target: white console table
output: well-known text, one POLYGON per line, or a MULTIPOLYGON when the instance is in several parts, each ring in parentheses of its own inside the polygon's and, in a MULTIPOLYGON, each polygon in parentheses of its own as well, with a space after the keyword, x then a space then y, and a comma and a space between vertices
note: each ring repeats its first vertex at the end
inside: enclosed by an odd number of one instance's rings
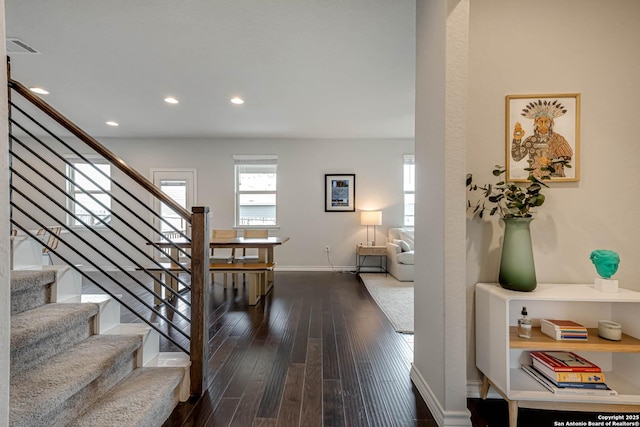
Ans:
POLYGON ((476 284, 475 300, 476 352, 476 365, 483 375, 482 398, 486 398, 490 385, 508 402, 510 427, 517 427, 518 407, 557 410, 609 412, 640 412, 640 292, 620 288, 618 293, 605 293, 597 291, 593 285, 569 284, 539 284, 533 292, 519 292, 503 289, 497 284, 476 284), (618 392, 617 396, 571 395, 557 396, 539 384, 520 368, 521 364, 532 364, 529 352, 533 350, 557 350, 572 351, 587 358, 600 366, 605 374, 607 385, 618 392), (540 318, 570 319, 584 325, 590 330, 587 342, 557 341, 540 332, 539 323, 540 318), (623 339, 618 342, 605 340, 597 336, 598 320, 612 320, 622 325, 623 339), (517 320, 524 305, 534 326, 531 340, 517 337, 517 320))

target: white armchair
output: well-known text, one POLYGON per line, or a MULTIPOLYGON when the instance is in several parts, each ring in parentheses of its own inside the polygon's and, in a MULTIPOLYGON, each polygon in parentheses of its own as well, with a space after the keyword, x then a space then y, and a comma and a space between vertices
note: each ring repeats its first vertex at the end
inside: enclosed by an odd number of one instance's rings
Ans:
POLYGON ((386 244, 387 252, 387 265, 389 273, 400 281, 414 281, 414 231, 406 228, 389 228, 387 233, 388 235, 388 240, 386 244))

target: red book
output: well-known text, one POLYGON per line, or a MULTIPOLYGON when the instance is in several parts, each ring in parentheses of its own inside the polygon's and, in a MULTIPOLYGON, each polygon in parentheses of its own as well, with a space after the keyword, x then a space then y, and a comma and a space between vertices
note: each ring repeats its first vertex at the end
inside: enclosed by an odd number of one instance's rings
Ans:
POLYGON ((584 358, 572 352, 562 351, 532 351, 530 353, 531 357, 537 360, 544 365, 556 372, 601 372, 601 368, 584 358))

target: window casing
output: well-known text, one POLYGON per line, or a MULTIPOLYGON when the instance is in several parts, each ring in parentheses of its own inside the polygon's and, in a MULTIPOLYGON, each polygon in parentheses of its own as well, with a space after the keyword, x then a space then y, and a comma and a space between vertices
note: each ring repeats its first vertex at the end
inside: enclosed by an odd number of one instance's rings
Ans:
POLYGON ((76 216, 67 215, 67 226, 81 226, 85 224, 89 226, 98 226, 111 223, 111 166, 106 160, 96 159, 89 163, 81 159, 69 159, 70 165, 67 165, 67 188, 72 197, 67 208, 76 216))
POLYGON ((415 155, 404 155, 403 177, 404 205, 404 226, 409 227, 414 227, 415 223, 415 155))
MULTIPOLYGON (((160 189, 174 200, 179 205, 185 209, 187 206, 187 182, 184 180, 160 180, 160 189)), ((174 230, 166 223, 168 222, 176 229, 182 231, 186 230, 186 221, 176 213, 169 207, 163 203, 160 203, 160 215, 165 221, 160 221, 160 228, 161 232, 170 232, 174 230)))
POLYGON ((235 171, 235 222, 237 227, 267 226, 277 226, 277 156, 265 156, 235 155, 234 159, 235 171))
MULTIPOLYGON (((153 183, 174 200, 178 205, 190 211, 196 199, 196 193, 197 169, 157 169, 153 168, 151 174, 153 183)), ((189 224, 177 213, 165 204, 154 198, 154 211, 159 215, 161 219, 154 216, 152 218, 156 227, 163 233, 171 233, 178 230, 189 234, 189 224)))

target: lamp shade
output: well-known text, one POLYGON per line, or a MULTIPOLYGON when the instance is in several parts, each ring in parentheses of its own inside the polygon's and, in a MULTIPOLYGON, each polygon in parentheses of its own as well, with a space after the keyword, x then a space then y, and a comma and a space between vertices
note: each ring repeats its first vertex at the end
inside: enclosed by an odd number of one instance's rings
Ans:
POLYGON ((375 226, 378 225, 382 225, 382 211, 361 211, 361 225, 371 225, 375 226))

